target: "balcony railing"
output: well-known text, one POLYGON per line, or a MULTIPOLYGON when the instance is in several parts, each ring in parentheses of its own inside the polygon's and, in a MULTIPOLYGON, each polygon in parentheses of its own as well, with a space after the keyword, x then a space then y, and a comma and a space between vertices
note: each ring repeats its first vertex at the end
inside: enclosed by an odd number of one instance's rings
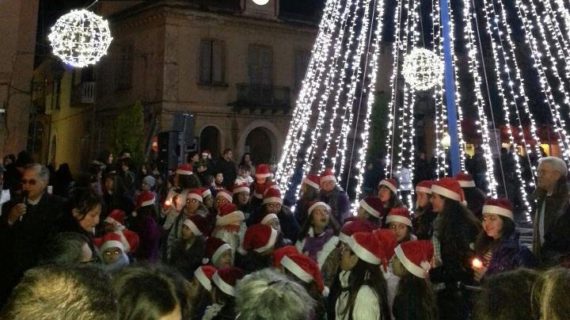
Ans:
POLYGON ((282 111, 287 114, 291 107, 291 91, 289 87, 282 87, 266 85, 241 84, 237 84, 237 100, 232 104, 237 111, 248 108, 252 110, 259 109, 263 112, 269 110, 273 112, 282 111))
POLYGON ((87 82, 83 82, 76 86, 72 89, 72 93, 71 102, 72 106, 78 106, 86 104, 91 104, 95 103, 95 81, 88 81, 87 82))

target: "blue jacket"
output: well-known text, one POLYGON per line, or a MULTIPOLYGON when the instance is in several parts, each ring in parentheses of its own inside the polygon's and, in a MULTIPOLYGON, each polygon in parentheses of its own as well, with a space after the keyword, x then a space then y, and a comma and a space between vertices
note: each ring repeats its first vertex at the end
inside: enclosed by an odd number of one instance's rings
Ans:
POLYGON ((494 251, 486 273, 486 276, 523 267, 532 268, 538 265, 537 259, 527 247, 520 245, 518 232, 511 236, 502 240, 494 251))

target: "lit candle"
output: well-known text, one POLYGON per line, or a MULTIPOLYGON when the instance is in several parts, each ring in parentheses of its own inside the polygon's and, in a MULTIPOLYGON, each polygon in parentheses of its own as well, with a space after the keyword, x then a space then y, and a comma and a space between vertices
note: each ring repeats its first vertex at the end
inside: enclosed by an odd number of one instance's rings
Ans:
POLYGON ((172 205, 172 203, 171 199, 167 199, 164 204, 166 205, 164 206, 168 206, 167 207, 172 205))
POLYGON ((472 261, 472 266, 477 269, 481 268, 483 267, 483 263, 480 259, 476 258, 475 257, 472 261))

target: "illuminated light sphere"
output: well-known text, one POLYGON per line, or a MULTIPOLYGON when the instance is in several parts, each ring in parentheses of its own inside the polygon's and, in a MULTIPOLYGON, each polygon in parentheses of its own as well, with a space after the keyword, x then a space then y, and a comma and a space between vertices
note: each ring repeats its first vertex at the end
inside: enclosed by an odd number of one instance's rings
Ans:
POLYGON ((407 83, 416 90, 421 91, 429 90, 435 86, 442 83, 443 77, 443 64, 439 56, 432 51, 422 48, 414 48, 410 53, 405 56, 404 60, 402 73, 407 83))
POLYGON ((98 62, 106 53, 112 39, 108 23, 105 19, 87 10, 74 10, 60 17, 52 27, 48 38, 52 46, 54 55, 60 58, 63 62, 72 66, 81 68, 98 62))
POLYGON ((269 3, 269 0, 253 0, 254 3, 260 6, 263 6, 269 3))

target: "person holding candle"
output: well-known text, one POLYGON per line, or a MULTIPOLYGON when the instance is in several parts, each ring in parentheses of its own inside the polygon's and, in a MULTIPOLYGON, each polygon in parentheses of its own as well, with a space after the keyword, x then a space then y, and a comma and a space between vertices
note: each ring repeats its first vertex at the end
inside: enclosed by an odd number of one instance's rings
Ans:
POLYGON ((536 259, 529 249, 520 245, 513 218, 512 204, 506 199, 488 199, 482 209, 483 219, 482 225, 483 229, 477 238, 475 245, 475 249, 477 257, 472 260, 472 267, 474 271, 474 277, 476 281, 482 281, 486 276, 523 267, 531 268, 537 265, 536 259))

